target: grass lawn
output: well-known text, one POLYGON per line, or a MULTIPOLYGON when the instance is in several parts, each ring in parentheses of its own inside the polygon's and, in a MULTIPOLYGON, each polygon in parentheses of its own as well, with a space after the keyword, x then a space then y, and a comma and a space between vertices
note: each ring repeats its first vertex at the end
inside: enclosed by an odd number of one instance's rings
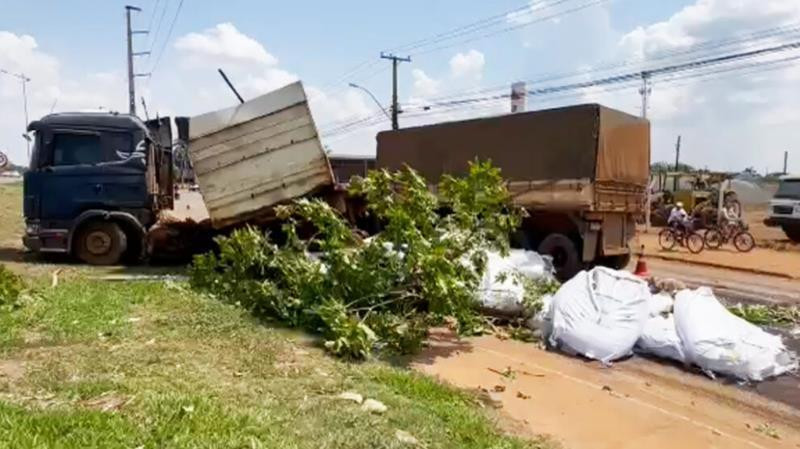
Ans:
POLYGON ((397 439, 397 431, 404 431, 416 438, 421 448, 518 448, 547 446, 548 442, 523 440, 501 434, 491 410, 482 407, 473 395, 453 390, 419 374, 378 361, 356 364, 339 361, 325 354, 312 337, 258 321, 240 309, 190 291, 184 284, 165 282, 105 282, 86 278, 97 274, 161 271, 158 267, 99 268, 67 263, 48 263, 21 255, 21 184, 0 185, 0 262, 25 277, 33 292, 14 310, 0 307, 0 449, 49 448, 371 448, 414 447, 397 439), (335 397, 346 390, 383 402, 389 409, 381 415, 362 411, 358 404, 335 397), (58 287, 50 287, 50 275, 55 270, 61 271, 58 287))
POLYGON ((480 408, 474 396, 453 390, 418 374, 377 361, 360 364, 342 362, 325 355, 312 338, 257 321, 238 308, 194 293, 182 284, 165 282, 114 283, 72 278, 53 288, 43 284, 15 310, 0 310, 0 447, 5 448, 371 448, 410 447, 396 437, 397 430, 408 432, 419 440, 420 447, 467 448, 507 448, 540 447, 547 443, 525 441, 501 435, 486 409, 480 408), (383 414, 366 413, 356 404, 335 397, 346 390, 382 401, 389 409, 383 414))

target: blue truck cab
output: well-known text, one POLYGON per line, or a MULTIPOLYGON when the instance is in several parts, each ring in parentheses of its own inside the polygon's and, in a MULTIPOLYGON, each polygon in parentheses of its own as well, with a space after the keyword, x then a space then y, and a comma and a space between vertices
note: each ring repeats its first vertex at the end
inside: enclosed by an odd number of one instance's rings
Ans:
POLYGON ((164 208, 171 208, 173 199, 170 122, 167 118, 145 122, 134 116, 114 113, 60 113, 49 115, 31 123, 27 129, 35 134, 29 171, 24 174, 24 214, 26 227, 23 242, 29 250, 39 253, 59 253, 72 255, 87 263, 98 265, 116 264, 123 260, 137 260, 144 255, 147 230, 158 220, 158 212, 164 208))

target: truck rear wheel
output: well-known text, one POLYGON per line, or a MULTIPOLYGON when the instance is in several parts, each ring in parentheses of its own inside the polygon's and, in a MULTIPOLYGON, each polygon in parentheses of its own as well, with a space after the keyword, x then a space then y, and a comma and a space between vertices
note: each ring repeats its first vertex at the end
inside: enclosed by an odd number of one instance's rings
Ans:
POLYGON ((92 221, 81 228, 77 236, 76 241, 75 253, 80 260, 92 265, 113 265, 118 263, 125 252, 127 248, 127 238, 121 228, 116 223, 109 221, 92 221))
POLYGON ((568 237, 562 234, 555 233, 547 236, 540 244, 538 248, 538 253, 545 255, 550 255, 553 259, 553 263, 558 279, 564 281, 571 278, 581 270, 581 260, 575 243, 568 237))
POLYGON ((796 243, 800 243, 800 224, 795 226, 783 226, 783 230, 790 240, 796 243))

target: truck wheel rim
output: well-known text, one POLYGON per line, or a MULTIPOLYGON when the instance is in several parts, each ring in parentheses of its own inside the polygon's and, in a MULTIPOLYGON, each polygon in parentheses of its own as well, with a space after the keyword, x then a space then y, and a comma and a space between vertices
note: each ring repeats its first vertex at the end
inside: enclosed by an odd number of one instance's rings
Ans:
POLYGON ((107 233, 96 231, 87 235, 86 242, 86 248, 92 255, 103 255, 110 251, 111 245, 111 238, 107 233))

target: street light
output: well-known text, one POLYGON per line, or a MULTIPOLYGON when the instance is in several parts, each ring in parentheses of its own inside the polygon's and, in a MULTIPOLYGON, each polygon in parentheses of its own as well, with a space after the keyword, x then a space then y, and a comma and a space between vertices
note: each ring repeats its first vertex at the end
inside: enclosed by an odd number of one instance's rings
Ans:
POLYGON ((30 138, 27 133, 27 128, 29 123, 28 114, 27 94, 26 89, 26 83, 31 81, 31 79, 27 77, 22 73, 13 73, 3 69, 0 69, 0 73, 2 73, 17 78, 21 81, 22 85, 23 100, 24 112, 24 121, 25 119, 23 137, 26 141, 27 151, 28 160, 30 160, 30 138))
POLYGON ((361 86, 354 83, 349 83, 349 87, 356 88, 362 90, 367 93, 378 106, 387 118, 391 121, 392 119, 391 117, 375 96, 367 89, 366 88, 361 86))

